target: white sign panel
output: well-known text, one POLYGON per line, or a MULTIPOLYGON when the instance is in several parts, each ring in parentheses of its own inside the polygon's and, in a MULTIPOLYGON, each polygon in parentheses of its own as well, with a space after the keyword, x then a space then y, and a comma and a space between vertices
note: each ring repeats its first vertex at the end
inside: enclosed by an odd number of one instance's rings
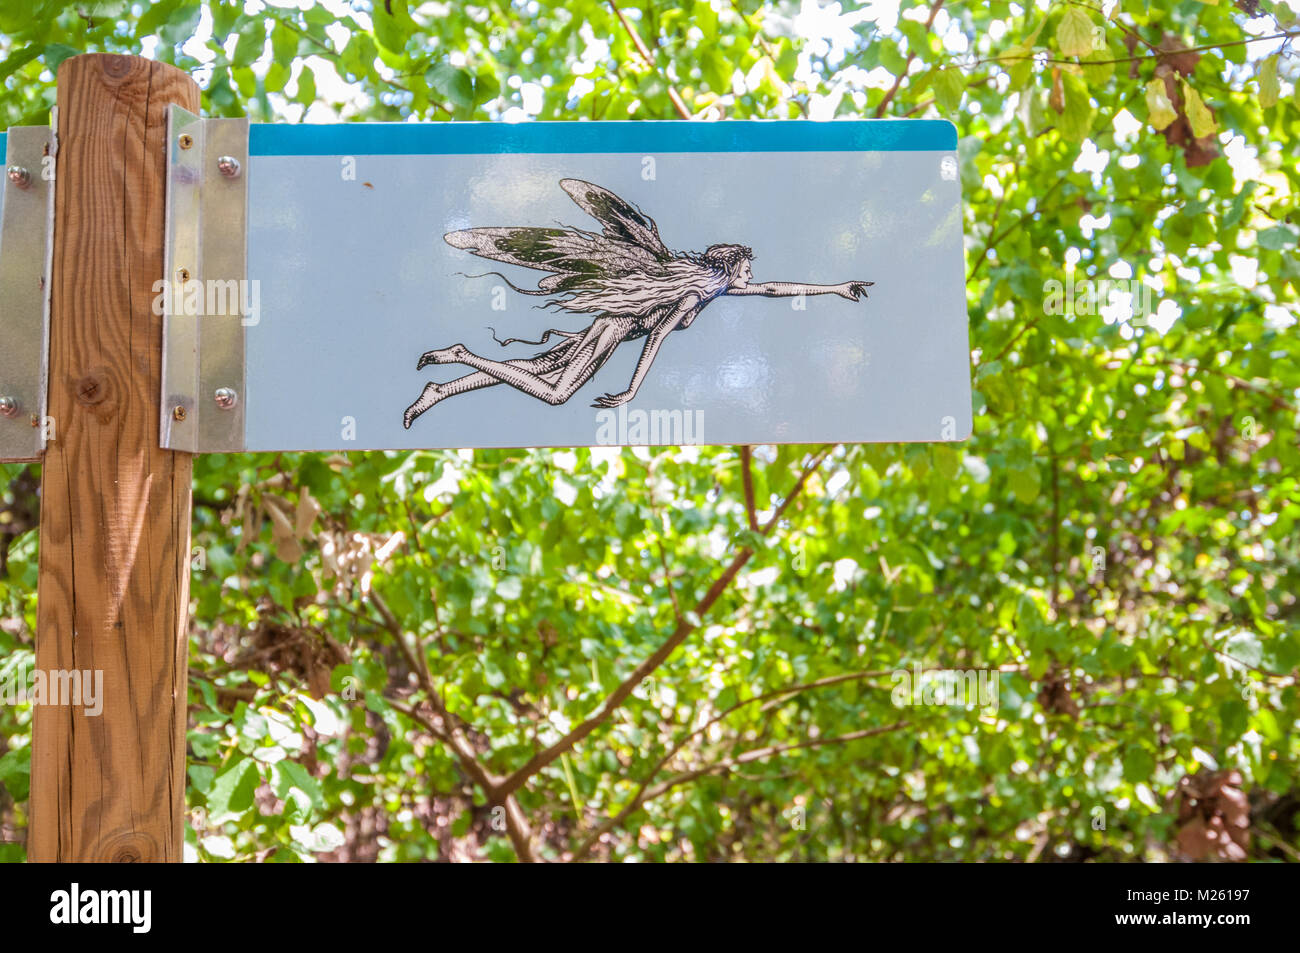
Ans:
POLYGON ((972 429, 960 187, 954 127, 944 121, 849 122, 675 122, 285 126, 252 126, 247 165, 247 286, 243 310, 243 450, 305 450, 669 444, 730 444, 962 440, 972 429))

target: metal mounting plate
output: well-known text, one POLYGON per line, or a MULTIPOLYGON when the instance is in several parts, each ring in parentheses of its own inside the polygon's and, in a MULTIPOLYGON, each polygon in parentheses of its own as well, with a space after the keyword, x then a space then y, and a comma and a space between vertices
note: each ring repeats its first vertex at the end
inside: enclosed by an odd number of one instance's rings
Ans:
POLYGON ((47 433, 46 403, 48 366, 49 283, 53 205, 53 138, 49 127, 14 127, 0 137, 4 141, 6 174, 0 185, 0 463, 40 459, 47 433))
POLYGON ((174 105, 169 110, 168 157, 165 240, 163 382, 160 440, 164 448, 191 452, 238 451, 244 449, 244 335, 247 322, 247 268, 248 120, 244 119, 202 119, 174 105), (234 174, 223 174, 218 160, 234 160, 234 174))

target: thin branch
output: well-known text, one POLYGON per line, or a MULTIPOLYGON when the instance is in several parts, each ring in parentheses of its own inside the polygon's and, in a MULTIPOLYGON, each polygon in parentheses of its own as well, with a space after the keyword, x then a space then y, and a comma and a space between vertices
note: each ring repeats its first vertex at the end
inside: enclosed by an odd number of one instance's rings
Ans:
POLYGON ((413 709, 393 703, 395 707, 425 726, 446 743, 471 779, 485 791, 490 801, 499 802, 498 788, 500 781, 479 759, 478 755, 464 730, 464 722, 448 711, 431 678, 427 664, 417 660, 416 655, 424 653, 413 651, 408 644, 400 622, 376 590, 371 589, 368 596, 379 612, 411 671, 416 674, 427 696, 426 702, 434 711, 436 720, 429 720, 413 709))
MULTIPOLYGON (((875 118, 881 118, 897 93, 908 73, 908 69, 916 57, 915 51, 910 49, 903 67, 895 79, 894 83, 877 107, 875 113, 875 118)), ((924 25, 927 31, 931 28, 940 8, 943 6, 944 0, 934 0, 930 10, 929 16, 924 25)))
POLYGON ((825 445, 805 468, 791 491, 781 503, 772 517, 759 531, 764 535, 769 535, 787 509, 801 493, 807 481, 837 445, 825 445))
MULTIPOLYGON (((636 687, 668 658, 671 653, 698 627, 683 617, 677 623, 671 635, 603 700, 592 715, 583 721, 562 738, 534 756, 524 765, 504 778, 497 789, 504 793, 512 792, 595 730, 628 698, 636 687)), ((701 619, 728 587, 738 573, 753 555, 753 549, 745 548, 739 552, 694 608, 694 616, 701 619)))
POLYGON ((747 517, 749 529, 756 532, 758 530, 752 474, 752 450, 750 446, 744 445, 739 448, 742 464, 742 477, 747 517))
POLYGON ((988 258, 990 252, 994 250, 1000 242, 1034 216, 1053 210, 1043 208, 1043 202, 1059 187, 1066 181, 1065 175, 1061 175, 1042 195, 1035 203, 1034 209, 1021 214, 1016 221, 1009 225, 1000 233, 995 234, 991 233, 988 241, 975 262, 972 266, 967 278, 968 283, 973 280, 981 267, 988 258))
POLYGON ((648 68, 659 73, 664 80, 667 87, 669 97, 680 118, 685 119, 691 119, 691 114, 672 83, 664 73, 656 66, 653 56, 640 36, 633 28, 615 1, 610 0, 609 5, 611 9, 624 28, 648 68))
POLYGON ((664 576, 664 584, 668 592, 673 610, 674 618, 680 622, 682 617, 675 587, 672 580, 671 571, 667 561, 665 549, 662 540, 657 540, 656 543, 664 576))
POLYGON ((791 697, 800 693, 850 681, 856 681, 893 675, 891 671, 852 672, 773 690, 739 701, 711 718, 703 724, 678 740, 643 779, 631 798, 617 814, 603 822, 579 845, 569 857, 570 861, 580 860, 587 855, 602 836, 620 824, 643 803, 645 793, 654 779, 686 744, 738 710, 758 702, 791 697))
MULTIPOLYGON (((496 789, 499 796, 507 796, 589 735, 616 711, 639 684, 654 671, 701 625, 704 618, 754 554, 753 548, 743 547, 696 604, 691 614, 679 619, 673 631, 657 650, 639 664, 597 707, 593 713, 556 742, 533 756, 529 761, 502 780, 496 789)), ((766 536, 770 532, 786 509, 801 492, 812 472, 835 446, 827 445, 804 470, 791 491, 771 519, 760 531, 766 536)))
MULTIPOLYGON (((682 615, 666 554, 662 539, 656 539, 656 544, 664 577, 664 584, 669 594, 675 621, 682 622, 682 615)), ((653 463, 647 463, 647 494, 649 498, 651 511, 658 525, 663 526, 664 518, 658 507, 658 502, 654 494, 653 463)))
POLYGON ((706 775, 731 771, 742 765, 795 750, 810 749, 846 743, 910 727, 910 723, 901 721, 892 724, 831 737, 812 739, 806 741, 781 745, 772 745, 748 751, 736 756, 676 775, 643 792, 620 813, 620 817, 606 821, 584 843, 574 855, 574 860, 586 853, 594 843, 627 814, 674 788, 706 775))
POLYGON ((1103 8, 1080 0, 1067 0, 1070 4, 1084 8, 1096 13, 1102 17, 1104 21, 1111 23, 1136 41, 1142 43, 1150 49, 1158 51, 1158 47, 1141 36, 1134 30, 1125 25, 1117 19, 1109 20, 1103 8))
POLYGON ((1240 40, 1181 49, 1165 50, 1157 49, 1154 53, 1107 60, 1093 60, 1040 58, 1034 53, 1011 55, 985 58, 966 63, 951 64, 956 68, 969 69, 988 64, 1031 59, 1046 65, 1094 66, 1103 65, 1114 65, 1137 62, 1154 58, 1159 59, 1193 53, 1212 51, 1259 42, 1300 36, 1300 31, 1285 31, 1265 36, 1251 37, 1240 40))
MULTIPOLYGON (((471 779, 489 794, 489 801, 496 804, 496 799, 490 795, 496 781, 472 755, 464 757, 444 725, 439 725, 414 708, 391 698, 386 698, 389 705, 423 727, 448 746, 471 779)), ((531 827, 514 797, 508 795, 499 802, 503 806, 507 835, 510 839, 520 861, 528 863, 538 862, 533 848, 531 827)))

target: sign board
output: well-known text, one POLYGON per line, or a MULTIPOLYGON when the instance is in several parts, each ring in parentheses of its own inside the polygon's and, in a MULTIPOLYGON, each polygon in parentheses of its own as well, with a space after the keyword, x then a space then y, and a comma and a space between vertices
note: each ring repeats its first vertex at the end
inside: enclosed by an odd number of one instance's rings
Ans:
POLYGON ((190 450, 318 450, 600 445, 942 441, 965 439, 972 428, 960 186, 954 126, 944 121, 488 123, 230 126, 178 112, 173 116, 168 281, 159 284, 167 314, 163 445, 190 450), (238 306, 214 304, 214 292, 237 292, 238 306))

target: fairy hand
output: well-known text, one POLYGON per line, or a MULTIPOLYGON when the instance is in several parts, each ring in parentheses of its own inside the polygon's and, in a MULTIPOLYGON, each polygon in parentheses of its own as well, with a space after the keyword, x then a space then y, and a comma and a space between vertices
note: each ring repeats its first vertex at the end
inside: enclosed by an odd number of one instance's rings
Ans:
POLYGON ((598 398, 591 406, 597 408, 613 408, 621 405, 632 399, 635 393, 632 389, 617 395, 606 394, 598 398))
POLYGON ((867 281, 850 281, 837 286, 837 294, 849 300, 857 301, 867 296, 865 289, 873 285, 875 282, 867 281))

